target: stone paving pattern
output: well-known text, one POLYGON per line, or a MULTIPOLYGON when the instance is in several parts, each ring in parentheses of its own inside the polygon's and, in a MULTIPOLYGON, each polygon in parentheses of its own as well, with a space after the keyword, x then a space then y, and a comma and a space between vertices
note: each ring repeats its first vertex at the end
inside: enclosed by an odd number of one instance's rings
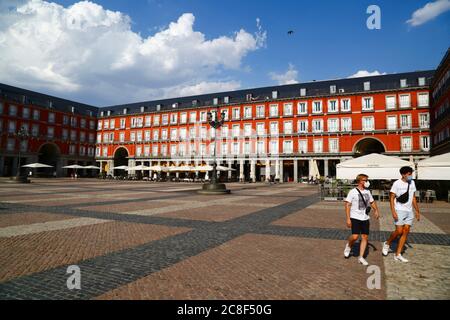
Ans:
POLYGON ((443 202, 420 204, 423 219, 414 226, 404 255, 412 262, 405 264, 395 263, 392 255, 381 257, 381 243, 393 229, 388 203, 379 203, 382 220, 371 219, 371 232, 367 260, 381 269, 381 289, 368 290, 366 282, 369 275, 365 267, 357 263, 356 258, 344 259, 342 253, 349 230, 345 224, 344 206, 342 202, 320 201, 316 187, 302 184, 227 184, 233 193, 225 196, 208 196, 195 193, 202 185, 189 183, 162 183, 58 179, 40 179, 27 186, 0 183, 0 299, 369 299, 450 299, 450 204, 443 202), (66 288, 67 267, 74 264, 80 267, 82 275, 82 290, 70 290, 66 288))

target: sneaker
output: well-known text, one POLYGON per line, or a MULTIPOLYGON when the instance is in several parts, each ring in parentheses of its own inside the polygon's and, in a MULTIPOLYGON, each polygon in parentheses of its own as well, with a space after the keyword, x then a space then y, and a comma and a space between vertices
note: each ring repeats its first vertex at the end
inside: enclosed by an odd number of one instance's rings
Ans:
POLYGON ((396 261, 400 261, 404 263, 406 263, 410 261, 408 260, 401 255, 394 255, 394 260, 396 261))
POLYGON ((363 257, 359 257, 358 259, 359 263, 360 263, 365 266, 369 265, 369 264, 363 257))
POLYGON ((384 242, 383 244, 382 253, 383 256, 387 256, 389 252, 390 246, 386 243, 388 242, 384 242))
POLYGON ((348 244, 347 242, 345 249, 344 250, 344 256, 345 258, 349 258, 351 252, 351 248, 348 244))

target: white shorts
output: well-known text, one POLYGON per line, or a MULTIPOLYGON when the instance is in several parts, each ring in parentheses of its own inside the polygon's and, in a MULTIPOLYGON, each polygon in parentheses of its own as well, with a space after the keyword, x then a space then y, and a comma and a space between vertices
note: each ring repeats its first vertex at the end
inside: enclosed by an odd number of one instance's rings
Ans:
POLYGON ((408 225, 412 226, 413 225, 414 217, 413 211, 411 211, 397 210, 398 219, 395 223, 395 225, 400 226, 404 225, 408 225))

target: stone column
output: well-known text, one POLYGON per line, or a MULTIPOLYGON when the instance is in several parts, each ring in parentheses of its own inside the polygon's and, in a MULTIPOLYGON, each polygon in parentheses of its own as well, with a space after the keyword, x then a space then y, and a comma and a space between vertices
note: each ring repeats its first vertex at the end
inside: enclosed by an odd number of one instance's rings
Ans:
POLYGON ((283 170, 283 160, 278 161, 280 162, 280 174, 279 172, 280 182, 282 183, 284 182, 283 177, 284 179, 283 170))
POLYGON ((280 179, 280 161, 277 159, 275 162, 275 180, 280 179))
MULTIPOLYGON (((179 177, 179 173, 177 170, 176 175, 177 180, 179 177)), ((176 161, 176 166, 179 166, 179 161, 176 161)))
MULTIPOLYGON (((136 164, 135 160, 129 159, 128 162, 128 167, 131 167, 135 166, 135 162, 136 164)), ((135 172, 133 169, 132 171, 128 171, 129 174, 135 174, 135 172)))
POLYGON ((114 170, 112 169, 114 166, 114 160, 109 160, 107 161, 108 165, 108 174, 113 175, 114 175, 114 170))
POLYGON ((239 178, 240 182, 243 182, 244 180, 244 160, 240 160, 240 173, 239 178))
POLYGON ((270 173, 271 169, 270 164, 270 160, 268 159, 266 159, 266 170, 265 168, 266 172, 265 179, 266 181, 270 181, 270 173))
POLYGON ((324 162, 324 175, 326 178, 329 174, 329 163, 328 159, 325 159, 324 162))
POLYGON ((251 165, 250 178, 252 182, 256 182, 256 170, 255 165, 256 167, 256 162, 253 158, 251 161, 250 159, 251 165))
POLYGON ((294 159, 294 176, 293 178, 295 183, 298 183, 298 160, 296 159, 294 159))
MULTIPOLYGON (((232 177, 232 172, 230 169, 228 172, 228 180, 230 181, 232 177)), ((228 161, 228 168, 231 169, 232 167, 232 162, 230 161, 228 161)))

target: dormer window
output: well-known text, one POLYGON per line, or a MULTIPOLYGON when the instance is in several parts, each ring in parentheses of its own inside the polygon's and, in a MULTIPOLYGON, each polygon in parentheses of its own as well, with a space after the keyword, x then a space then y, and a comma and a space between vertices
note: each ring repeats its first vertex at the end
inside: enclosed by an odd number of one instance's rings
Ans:
POLYGON ((420 86, 424 86, 426 85, 425 78, 426 77, 419 77, 418 80, 418 85, 420 86))
POLYGON ((105 116, 104 115, 104 111, 101 111, 100 114, 101 117, 105 116))
POLYGON ((300 91, 300 96, 306 96, 306 88, 301 88, 300 91))
POLYGON ((253 98, 252 94, 246 94, 246 101, 252 101, 253 99, 253 98))
POLYGON ((277 99, 278 97, 278 91, 272 91, 272 99, 277 99))
POLYGON ((145 112, 145 106, 141 106, 140 108, 140 112, 143 113, 145 112))
POLYGON ((364 91, 369 91, 371 90, 370 81, 366 81, 368 82, 364 82, 364 91))
POLYGON ((403 88, 407 87, 407 79, 401 79, 400 82, 400 87, 403 88))
POLYGON ((108 110, 107 112, 107 116, 110 116, 111 114, 111 110, 108 110))
POLYGON ((213 101, 213 105, 218 105, 219 101, 219 99, 218 98, 214 98, 213 101))
POLYGON ((178 107, 178 103, 173 103, 172 106, 172 108, 177 108, 178 107))
POLYGON ((126 115, 128 110, 129 109, 125 108, 123 110, 123 114, 126 115))
POLYGON ((156 110, 159 111, 161 110, 161 104, 159 104, 156 106, 156 110))
POLYGON ((331 85, 330 88, 330 94, 335 94, 336 92, 336 85, 331 85))
POLYGON ((198 104, 198 100, 193 100, 192 102, 192 106, 197 106, 198 104))
MULTIPOLYGON (((49 100, 48 105, 50 109, 53 108, 53 104, 51 100, 50 102, 49 100)), ((24 96, 22 97, 24 98, 23 101, 24 99, 23 103, 27 102, 26 101, 26 97, 24 96)))
POLYGON ((227 104, 230 102, 230 98, 231 97, 227 96, 225 97, 224 98, 224 103, 227 104))
POLYGON ((75 107, 72 106, 71 108, 71 112, 74 113, 75 113, 75 107))

